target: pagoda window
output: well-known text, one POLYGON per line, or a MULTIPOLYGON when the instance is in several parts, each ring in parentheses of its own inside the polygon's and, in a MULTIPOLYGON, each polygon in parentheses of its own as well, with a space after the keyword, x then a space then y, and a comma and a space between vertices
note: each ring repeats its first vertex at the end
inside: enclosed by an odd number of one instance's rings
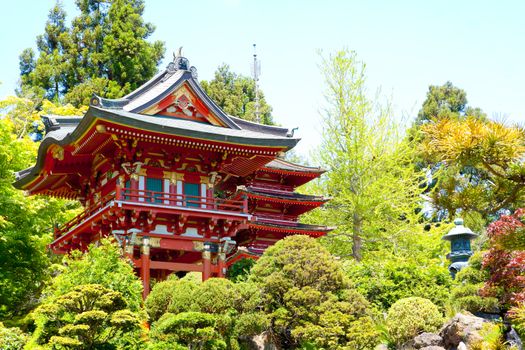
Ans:
POLYGON ((185 205, 189 207, 198 207, 200 206, 198 202, 200 201, 200 184, 196 183, 184 182, 183 187, 183 192, 185 199, 185 205))
POLYGON ((161 203, 163 202, 162 198, 164 197, 164 193, 163 188, 164 183, 163 179, 157 178, 152 178, 148 177, 147 179, 146 177, 146 201, 150 202, 161 203))

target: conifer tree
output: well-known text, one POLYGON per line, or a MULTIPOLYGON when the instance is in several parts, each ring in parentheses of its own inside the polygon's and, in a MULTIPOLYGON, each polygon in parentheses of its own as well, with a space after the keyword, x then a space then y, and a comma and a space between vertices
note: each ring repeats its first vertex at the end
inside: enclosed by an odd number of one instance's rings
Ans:
POLYGON ((117 98, 135 89, 154 75, 157 65, 164 55, 164 44, 160 42, 151 43, 146 40, 154 31, 154 26, 143 21, 144 1, 140 0, 77 0, 76 4, 80 13, 67 28, 65 20, 66 15, 61 3, 57 2, 51 11, 45 29, 45 33, 37 38, 38 56, 29 49, 24 50, 20 57, 20 65, 22 90, 29 88, 44 89, 46 98, 62 102, 69 102, 77 106, 88 103, 93 92, 105 97, 117 98))

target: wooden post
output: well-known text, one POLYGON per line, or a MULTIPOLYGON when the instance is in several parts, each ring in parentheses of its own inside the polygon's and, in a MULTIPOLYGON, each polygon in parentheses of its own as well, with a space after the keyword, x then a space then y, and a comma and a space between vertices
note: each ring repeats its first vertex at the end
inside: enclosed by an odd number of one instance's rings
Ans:
POLYGON ((244 213, 248 213, 248 200, 247 195, 243 195, 243 211, 244 213))
POLYGON ((202 253, 203 272, 202 276, 202 280, 205 281, 209 278, 211 277, 211 253, 210 249, 211 249, 210 245, 207 243, 204 244, 204 249, 202 253))
POLYGON ((219 267, 218 277, 226 277, 227 270, 226 261, 226 254, 227 253, 223 252, 223 249, 221 245, 220 251, 218 257, 218 269, 219 267))
POLYGON ((116 200, 120 200, 122 196, 121 194, 122 190, 121 178, 119 176, 116 181, 115 192, 115 198, 116 200))
POLYGON ((149 237, 145 236, 143 238, 143 243, 141 261, 141 277, 143 284, 143 299, 146 299, 150 291, 150 252, 149 237))

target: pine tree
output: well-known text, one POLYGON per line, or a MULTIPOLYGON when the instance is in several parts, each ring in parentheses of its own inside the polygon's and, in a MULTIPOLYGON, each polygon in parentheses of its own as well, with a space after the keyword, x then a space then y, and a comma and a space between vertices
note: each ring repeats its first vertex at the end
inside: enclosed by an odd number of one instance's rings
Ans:
MULTIPOLYGON (((202 87, 211 98, 227 113, 237 117, 251 121, 256 121, 255 108, 255 83, 253 79, 230 71, 230 67, 225 63, 218 67, 215 73, 214 79, 209 82, 205 81, 201 82, 202 87)), ((262 124, 273 125, 272 108, 266 101, 263 93, 259 90, 260 121, 262 124)))
POLYGON ((61 3, 57 2, 50 12, 44 34, 37 37, 38 57, 28 48, 20 55, 20 63, 22 90, 32 87, 44 89, 46 98, 71 103, 77 106, 88 103, 89 99, 93 93, 112 98, 120 97, 136 88, 153 76, 164 53, 164 44, 160 42, 150 43, 145 40, 154 32, 154 26, 143 21, 144 2, 140 0, 77 0, 76 4, 81 13, 72 21, 71 28, 67 27, 65 21, 66 16, 61 3))

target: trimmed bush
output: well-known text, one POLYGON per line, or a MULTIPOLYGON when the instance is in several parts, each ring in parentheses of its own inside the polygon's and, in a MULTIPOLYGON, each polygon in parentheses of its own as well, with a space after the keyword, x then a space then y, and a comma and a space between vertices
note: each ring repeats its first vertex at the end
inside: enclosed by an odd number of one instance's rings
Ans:
POLYGON ((437 306, 427 299, 418 297, 411 297, 398 300, 388 311, 386 326, 391 339, 395 346, 400 346, 419 334, 423 332, 436 332, 443 322, 443 317, 437 306))

